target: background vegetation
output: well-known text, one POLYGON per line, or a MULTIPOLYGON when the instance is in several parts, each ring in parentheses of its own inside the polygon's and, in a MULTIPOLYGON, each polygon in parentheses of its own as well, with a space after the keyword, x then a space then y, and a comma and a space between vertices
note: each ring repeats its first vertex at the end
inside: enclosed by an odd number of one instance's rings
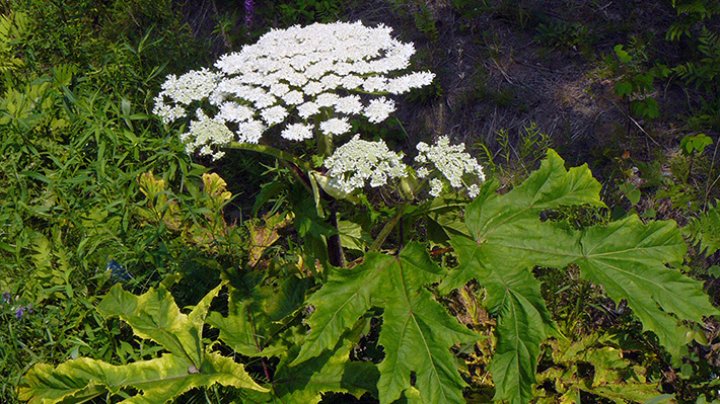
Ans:
MULTIPOLYGON (((121 1, 10 0, 0 3, 0 196, 0 294, 0 402, 16 402, 20 380, 33 365, 89 357, 118 365, 156 358, 163 347, 132 337, 137 331, 131 320, 95 308, 117 283, 137 296, 163 284, 179 308, 194 305, 227 278, 258 292, 246 304, 265 310, 257 326, 288 334, 291 325, 279 322, 299 307, 312 286, 298 274, 314 270, 312 245, 332 231, 314 215, 313 205, 290 186, 292 174, 274 160, 235 150, 219 163, 187 156, 178 137, 184 128, 165 126, 149 112, 164 76, 208 65, 219 55, 253 42, 269 29, 307 23, 362 19, 365 24, 386 23, 402 40, 416 43, 415 67, 438 73, 435 85, 405 96, 397 120, 370 130, 409 151, 419 141, 446 134, 473 147, 501 194, 520 187, 552 147, 573 167, 587 162, 601 185, 604 204, 544 211, 545 219, 575 230, 637 215, 644 220, 673 219, 680 225, 688 253, 674 259, 684 274, 702 283, 716 308, 720 303, 720 155, 720 4, 717 0, 593 1, 454 0, 450 1, 394 0, 351 1, 287 0, 270 2, 202 1, 141 0, 121 1), (274 307, 272 295, 287 294, 288 307, 274 307)), ((720 399, 720 325, 715 317, 706 317, 688 333, 689 351, 680 358, 672 357, 632 314, 625 299, 609 299, 610 291, 590 282, 576 262, 560 273, 539 262, 533 272, 559 333, 573 338, 550 338, 541 345, 533 396, 536 402, 641 401, 652 398, 701 403, 720 399)), ((467 363, 465 399, 486 402, 496 394, 488 360, 499 347, 493 336, 497 327, 487 289, 473 282, 440 299, 461 323, 487 337, 461 348, 460 356, 467 363)), ((355 359, 374 362, 384 357, 378 342, 379 317, 354 331, 360 343, 348 347, 355 359)), ((181 402, 217 402, 262 400, 238 388, 214 386, 185 393, 181 402)), ((253 380, 269 383, 271 375, 282 380, 284 365, 235 347, 253 380)), ((352 220, 376 231, 395 213, 376 201, 368 201, 352 220)), ((361 257, 370 237, 348 223, 342 235, 350 260, 361 257)), ((447 224, 428 222, 413 230, 428 241, 447 224)), ((438 250, 431 258, 450 264, 459 257, 438 250)), ((326 402, 348 402, 349 394, 323 394, 326 402)), ((206 343, 219 344, 217 329, 205 332, 206 343)), ((406 236, 393 234, 388 242, 398 249, 406 236)), ((222 315, 207 320, 219 330, 222 315)), ((374 401, 372 391, 359 400, 374 401)))

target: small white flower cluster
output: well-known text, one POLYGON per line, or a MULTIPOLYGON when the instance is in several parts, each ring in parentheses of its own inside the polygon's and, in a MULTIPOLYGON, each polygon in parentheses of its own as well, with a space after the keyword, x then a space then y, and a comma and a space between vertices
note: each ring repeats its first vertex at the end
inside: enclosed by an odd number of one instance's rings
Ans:
POLYGON ((328 170, 326 175, 330 178, 329 185, 347 194, 364 187, 367 181, 370 180, 370 186, 377 187, 384 185, 392 178, 402 178, 407 176, 407 167, 402 161, 402 154, 390 151, 384 141, 371 142, 362 140, 356 135, 347 143, 337 148, 333 154, 324 161, 324 165, 328 170))
MULTIPOLYGON (((347 143, 335 150, 334 154, 325 160, 324 165, 328 170, 326 174, 330 180, 329 185, 346 194, 350 194, 356 190, 364 188, 367 182, 373 187, 385 185, 389 179, 406 177, 408 168, 402 161, 402 154, 390 151, 384 141, 372 142, 361 140, 357 134, 347 143)), ((419 178, 429 178, 430 195, 437 198, 443 191, 447 182, 455 190, 464 190, 470 198, 474 198, 480 193, 479 185, 485 178, 482 168, 479 163, 466 152, 464 144, 450 145, 448 136, 443 136, 432 146, 422 142, 417 145, 419 153, 414 159, 418 166, 415 172, 419 178)))
MULTIPOLYGON (((449 183, 451 187, 459 190, 464 188, 470 198, 475 198, 479 192, 479 188, 477 184, 485 179, 482 167, 471 155, 465 152, 465 144, 451 145, 447 136, 441 136, 435 144, 431 146, 421 141, 417 146, 419 153, 414 159, 420 166, 416 171, 418 177, 425 178, 432 174, 428 167, 436 169, 449 183)), ((443 189, 443 183, 438 177, 430 179, 430 194, 435 197, 439 196, 443 189)))
POLYGON ((416 72, 400 75, 391 73, 408 68, 411 55, 415 52, 413 45, 391 38, 392 29, 382 25, 373 28, 364 26, 361 22, 339 23, 315 24, 306 27, 294 26, 284 30, 274 30, 262 36, 256 44, 243 47, 240 51, 222 56, 215 64, 217 72, 204 69, 187 73, 179 77, 169 76, 155 100, 154 112, 167 123, 183 118, 196 119, 190 123, 191 130, 183 136, 189 141, 189 150, 222 146, 230 141, 257 143, 262 133, 272 126, 286 123, 280 132, 283 138, 295 141, 310 139, 317 130, 326 135, 340 135, 350 131, 349 117, 358 115, 366 117, 372 123, 383 122, 395 109, 395 102, 379 95, 399 94, 430 84, 435 76, 429 72, 416 72), (226 126, 235 136, 229 140, 224 131, 213 130, 219 137, 201 133, 199 128, 206 126, 192 123, 209 119, 226 126), (204 102, 204 114, 191 116, 196 101, 204 102))

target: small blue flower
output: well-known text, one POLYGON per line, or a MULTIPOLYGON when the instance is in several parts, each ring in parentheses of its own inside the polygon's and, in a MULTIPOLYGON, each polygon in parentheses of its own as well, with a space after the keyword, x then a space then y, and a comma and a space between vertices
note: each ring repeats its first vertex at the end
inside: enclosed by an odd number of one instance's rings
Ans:
POLYGON ((22 318, 24 314, 26 309, 24 306, 21 306, 16 310, 15 315, 16 319, 18 319, 18 320, 22 318))
POLYGON ((111 259, 106 266, 106 270, 110 270, 112 278, 116 280, 123 281, 127 281, 131 279, 132 275, 123 267, 116 261, 111 259))

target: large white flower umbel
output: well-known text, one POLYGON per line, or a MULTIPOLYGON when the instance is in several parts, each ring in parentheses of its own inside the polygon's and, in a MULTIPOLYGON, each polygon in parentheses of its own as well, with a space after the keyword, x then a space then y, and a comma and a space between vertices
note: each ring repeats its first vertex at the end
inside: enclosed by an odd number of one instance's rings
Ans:
POLYGON ((399 73, 409 67, 409 60, 415 51, 413 45, 391 38, 392 29, 385 26, 367 27, 360 23, 339 23, 315 24, 306 27, 294 26, 284 30, 274 30, 262 36, 256 44, 243 47, 240 51, 222 56, 215 64, 216 70, 202 69, 179 76, 169 75, 155 101, 155 113, 168 123, 183 118, 190 120, 188 132, 182 136, 189 151, 220 158, 224 153, 218 149, 232 141, 257 144, 263 133, 272 126, 281 125, 280 133, 283 138, 294 141, 310 139, 318 134, 336 136, 350 131, 349 117, 364 116, 371 123, 383 122, 395 109, 395 103, 382 95, 399 94, 430 84, 435 75, 429 72, 399 73))

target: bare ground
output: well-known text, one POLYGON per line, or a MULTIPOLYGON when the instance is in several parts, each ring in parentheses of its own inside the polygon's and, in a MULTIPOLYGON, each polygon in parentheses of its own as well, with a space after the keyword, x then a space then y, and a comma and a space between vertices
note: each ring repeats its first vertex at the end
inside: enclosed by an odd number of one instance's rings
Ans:
MULTIPOLYGON (((402 40, 414 42, 418 51, 416 61, 417 67, 434 71, 443 94, 427 101, 402 103, 399 116, 412 141, 447 134, 469 144, 480 141, 494 148, 498 130, 507 129, 516 139, 532 121, 553 139, 553 146, 565 153, 571 162, 592 161, 600 156, 632 150, 634 155, 652 156, 653 149, 671 147, 677 144, 678 122, 673 119, 687 107, 687 96, 669 84, 658 86, 655 95, 661 106, 661 118, 651 123, 629 117, 626 103, 614 94, 613 88, 618 77, 613 77, 603 68, 602 57, 612 54, 613 45, 627 42, 633 35, 647 41, 662 37, 675 14, 669 4, 635 0, 466 0, 485 10, 464 15, 447 0, 348 0, 342 20, 360 20, 369 25, 382 23, 392 27, 402 40), (540 24, 578 24, 589 32, 588 49, 547 45, 537 36, 540 24), (423 7, 427 10, 435 22, 437 37, 421 32, 414 18, 423 7)), ((242 13, 242 3, 225 4, 211 0, 184 3, 183 11, 197 36, 213 36, 212 52, 218 56, 234 47, 213 29, 223 7, 242 13)), ((662 40, 651 45, 672 56, 673 48, 662 49, 662 40)))

